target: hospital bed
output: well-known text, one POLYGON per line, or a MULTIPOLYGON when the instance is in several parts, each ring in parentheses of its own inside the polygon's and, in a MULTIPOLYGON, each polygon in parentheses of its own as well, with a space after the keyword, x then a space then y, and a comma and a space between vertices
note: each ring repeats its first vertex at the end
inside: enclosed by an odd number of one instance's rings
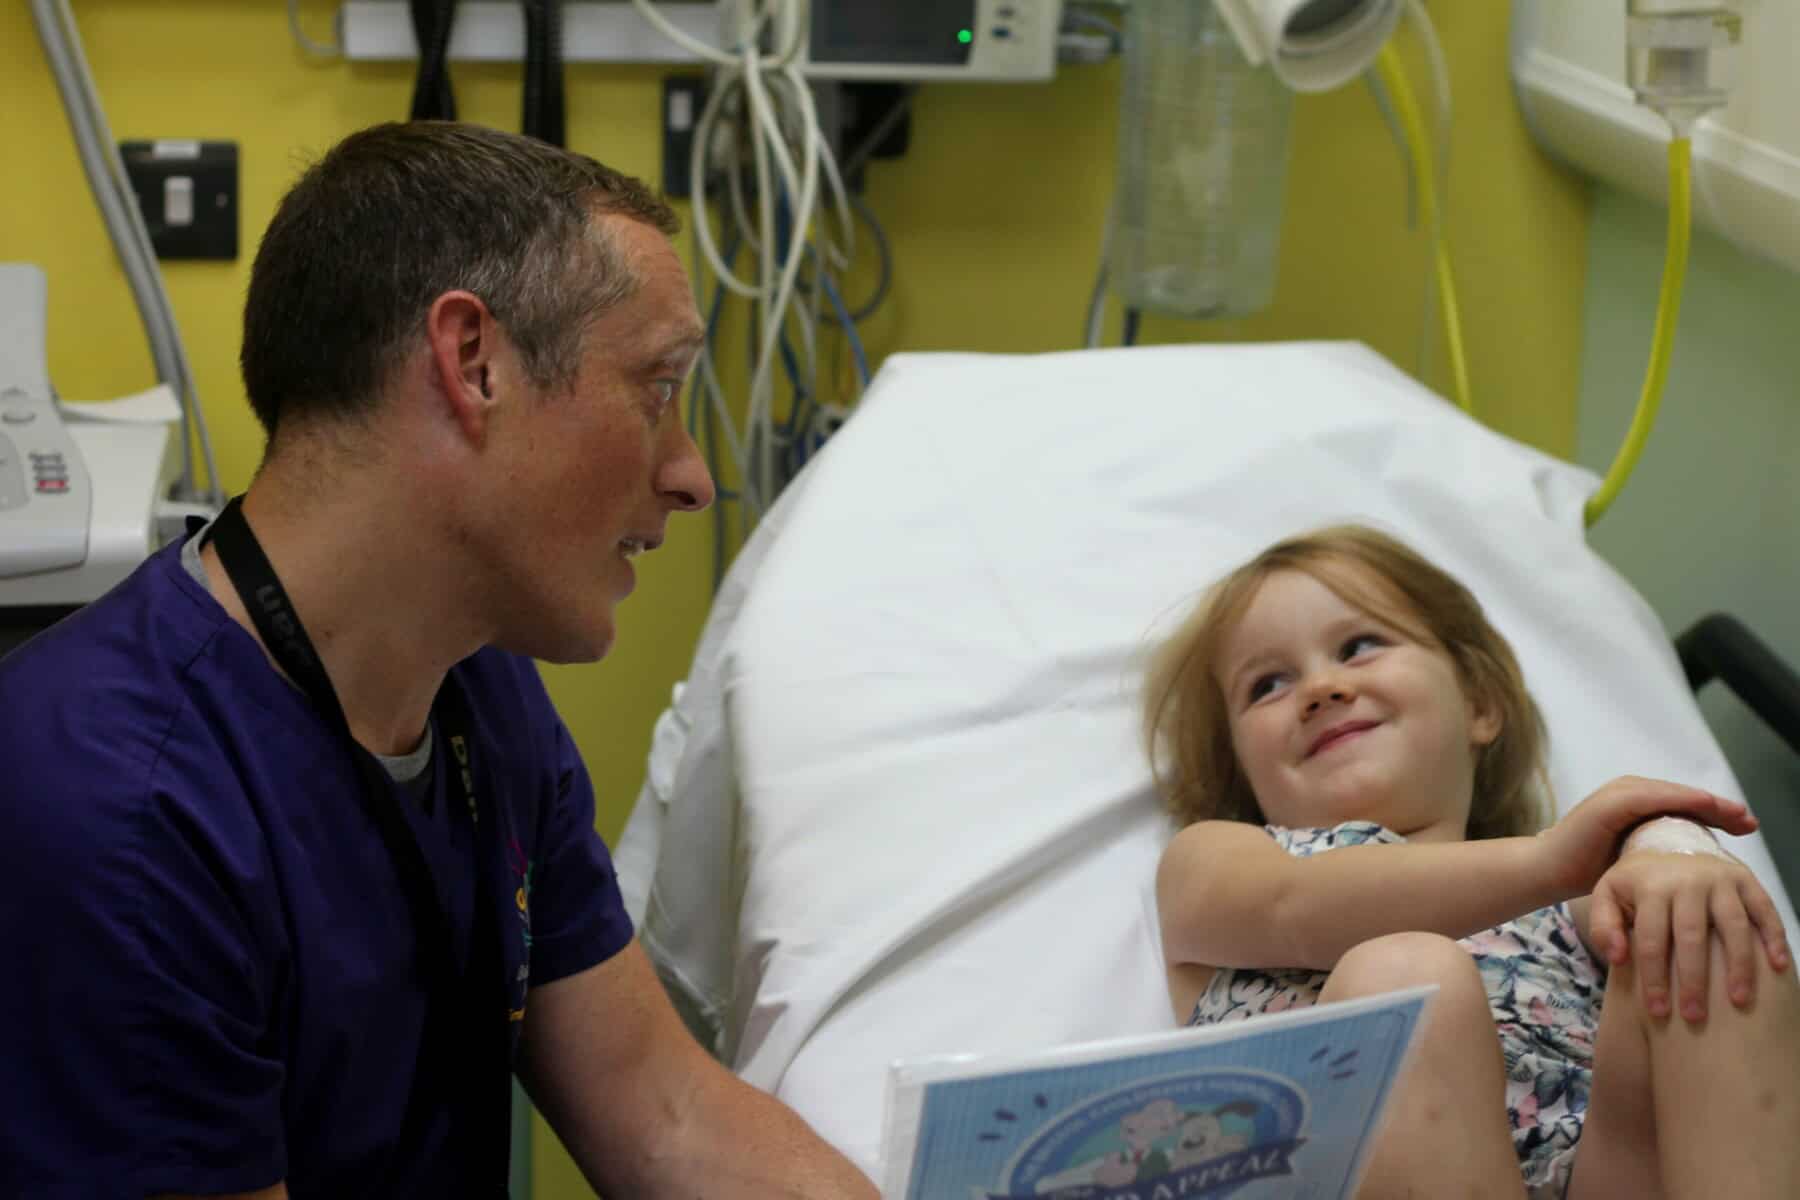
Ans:
MULTIPOLYGON (((646 785, 615 855, 624 890, 667 988, 699 1036, 744 1078, 781 1098, 877 1179, 887 1070, 893 1060, 934 1054, 1014 1051, 1170 1028, 1150 881, 1169 827, 1153 795, 1138 732, 1138 686, 1145 653, 1213 578, 1285 533, 1349 519, 1378 523, 1470 584, 1516 651, 1551 732, 1550 778, 1560 810, 1620 773, 1662 776, 1741 796, 1655 614, 1584 541, 1582 510, 1594 476, 1487 430, 1359 344, 1325 343, 1137 348, 1024 357, 921 353, 891 357, 850 421, 765 517, 722 587, 689 676, 658 723, 646 785)), ((1764 842, 1755 836, 1729 841, 1774 895, 1791 932, 1795 916, 1764 842)), ((1705 638, 1691 667, 1718 673, 1717 638, 1705 638)))

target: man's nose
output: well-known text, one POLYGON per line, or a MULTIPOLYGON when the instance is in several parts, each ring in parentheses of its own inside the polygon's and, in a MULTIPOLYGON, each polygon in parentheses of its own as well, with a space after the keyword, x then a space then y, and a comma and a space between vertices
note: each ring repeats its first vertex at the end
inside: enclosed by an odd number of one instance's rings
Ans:
POLYGON ((703 455, 684 425, 677 421, 674 434, 675 444, 660 466, 656 482, 658 492, 671 500, 677 510, 695 512, 705 510, 715 499, 715 485, 703 455))

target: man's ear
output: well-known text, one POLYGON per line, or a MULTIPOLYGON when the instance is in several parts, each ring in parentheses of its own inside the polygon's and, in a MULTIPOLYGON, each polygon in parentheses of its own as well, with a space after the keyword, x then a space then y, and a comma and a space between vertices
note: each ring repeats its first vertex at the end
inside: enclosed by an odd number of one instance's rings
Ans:
POLYGON ((446 414, 469 440, 479 445, 485 438, 486 426, 494 408, 494 368, 501 338, 498 324, 480 298, 464 290, 452 290, 437 297, 427 312, 425 330, 431 378, 446 414))

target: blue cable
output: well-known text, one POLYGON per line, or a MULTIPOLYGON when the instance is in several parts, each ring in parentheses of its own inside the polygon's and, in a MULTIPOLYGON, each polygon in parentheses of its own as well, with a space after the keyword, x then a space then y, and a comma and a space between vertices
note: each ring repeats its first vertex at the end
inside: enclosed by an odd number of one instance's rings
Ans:
MULTIPOLYGON (((854 321, 838 292, 823 269, 815 263, 815 278, 823 288, 826 296, 849 340, 861 384, 866 386, 870 376, 866 354, 854 321)), ((777 207, 777 235, 781 255, 785 257, 788 226, 788 213, 786 192, 784 187, 777 207)), ((809 245, 808 252, 813 253, 809 245)))
MULTIPOLYGON (((795 392, 796 408, 800 397, 807 390, 800 377, 798 363, 784 329, 778 341, 778 348, 791 385, 795 392)), ((784 433, 791 432, 792 411, 790 411, 788 422, 779 426, 784 433)))
MULTIPOLYGON (((704 404, 702 379, 697 369, 690 381, 688 425, 690 436, 696 435, 699 415, 704 404)), ((710 355, 725 296, 725 289, 722 282, 716 282, 706 324, 705 340, 710 355)), ((720 254, 728 268, 734 266, 738 248, 737 233, 733 230, 720 254)))
POLYGON ((871 377, 864 348, 855 324, 835 287, 831 283, 828 277, 821 272, 819 278, 828 301, 836 313, 849 343, 861 385, 866 387, 871 377))
MULTIPOLYGON (((801 379, 797 358, 788 339, 784 319, 778 341, 778 349, 791 386, 794 391, 794 402, 786 419, 776 426, 784 436, 791 438, 802 399, 807 390, 801 379)), ((776 208, 776 237, 777 261, 784 260, 788 252, 790 224, 785 187, 783 189, 776 208)))
MULTIPOLYGON (((699 370, 695 370, 689 385, 688 432, 697 441, 704 435, 709 469, 715 481, 715 501, 726 501, 739 499, 739 492, 719 486, 716 482, 719 474, 716 450, 716 435, 714 427, 714 415, 704 395, 704 386, 699 370), (707 420, 703 433, 699 426, 700 416, 704 409, 707 420)), ((708 319, 706 337, 709 347, 713 338, 722 307, 724 287, 717 284, 708 319)), ((735 257, 735 246, 725 255, 728 266, 735 257)))
MULTIPOLYGON (((704 441, 704 455, 716 488, 713 509, 715 535, 713 545, 713 589, 716 594, 724 579, 727 567, 725 548, 729 536, 725 505, 741 498, 739 493, 718 484, 720 476, 715 414, 707 397, 700 370, 696 369, 689 384, 688 432, 697 442, 704 441), (705 419, 702 428, 701 419, 703 411, 705 419)), ((716 282, 707 320, 705 337, 707 353, 711 354, 725 297, 723 282, 716 282)), ((737 232, 732 231, 720 253, 728 268, 734 265, 738 248, 737 232)))
MULTIPOLYGON (((812 436, 811 415, 818 402, 802 378, 798 359, 784 327, 778 337, 777 347, 794 395, 787 417, 771 425, 782 437, 780 456, 784 475, 790 480, 825 441, 826 436, 812 436)), ((805 250, 815 258, 815 277, 850 345, 859 384, 866 387, 870 378, 867 354, 856 325, 839 292, 816 262, 817 254, 809 245, 805 250)), ((777 199, 775 250, 779 257, 786 257, 791 223, 785 187, 777 199)), ((716 284, 705 331, 709 348, 713 345, 724 298, 723 284, 716 284)), ((689 429, 694 433, 703 402, 700 379, 696 378, 690 390, 689 429)), ((715 415, 707 406, 707 456, 716 481, 718 474, 717 447, 711 426, 715 415)), ((739 240, 735 230, 720 254, 728 267, 734 266, 739 240)), ((750 356, 749 368, 754 372, 757 343, 753 305, 747 349, 750 356)), ((717 500, 737 499, 739 493, 718 489, 717 500)))

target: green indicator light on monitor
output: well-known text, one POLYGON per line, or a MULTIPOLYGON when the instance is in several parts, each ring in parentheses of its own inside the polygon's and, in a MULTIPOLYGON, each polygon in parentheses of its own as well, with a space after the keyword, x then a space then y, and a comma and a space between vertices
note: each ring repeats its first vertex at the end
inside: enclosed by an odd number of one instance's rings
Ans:
POLYGON ((972 42, 973 38, 972 31, 966 28, 959 30, 957 36, 959 42, 966 45, 972 42))

